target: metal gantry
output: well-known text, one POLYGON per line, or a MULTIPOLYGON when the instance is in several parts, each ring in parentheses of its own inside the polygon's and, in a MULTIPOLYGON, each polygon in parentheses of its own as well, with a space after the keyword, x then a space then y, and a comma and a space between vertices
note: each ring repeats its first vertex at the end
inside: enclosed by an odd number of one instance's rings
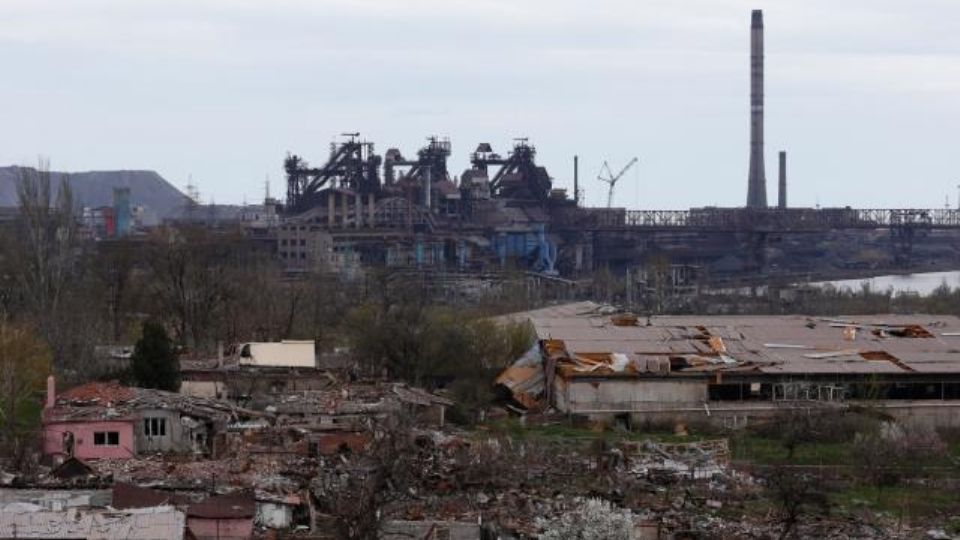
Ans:
POLYGON ((746 232, 760 230, 774 232, 817 232, 835 229, 881 229, 886 228, 951 229, 960 228, 960 209, 864 209, 842 208, 809 209, 803 208, 777 209, 719 208, 699 208, 686 210, 645 210, 612 212, 603 219, 602 227, 611 228, 638 229, 678 229, 733 232, 746 232))

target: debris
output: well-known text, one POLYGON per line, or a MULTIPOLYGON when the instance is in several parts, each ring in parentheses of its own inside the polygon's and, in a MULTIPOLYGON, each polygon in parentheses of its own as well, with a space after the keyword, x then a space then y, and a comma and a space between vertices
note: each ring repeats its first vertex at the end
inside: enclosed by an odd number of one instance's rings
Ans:
POLYGON ((803 357, 813 359, 825 359, 859 355, 861 351, 854 349, 849 349, 843 350, 825 352, 804 354, 803 357))
POLYGON ((810 350, 814 349, 814 347, 803 345, 789 344, 769 343, 765 343, 764 347, 768 348, 777 349, 793 349, 810 350))

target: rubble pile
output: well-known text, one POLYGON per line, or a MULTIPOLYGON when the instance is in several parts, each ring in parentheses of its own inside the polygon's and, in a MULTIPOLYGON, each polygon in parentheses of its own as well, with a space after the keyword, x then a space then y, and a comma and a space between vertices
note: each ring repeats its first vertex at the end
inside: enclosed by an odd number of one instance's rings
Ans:
MULTIPOLYGON (((600 499, 633 517, 637 538, 779 538, 783 527, 782 517, 763 480, 732 466, 730 443, 724 438, 696 440, 684 433, 668 440, 639 439, 627 432, 598 431, 565 433, 560 418, 546 414, 525 416, 526 431, 516 432, 489 425, 470 431, 445 425, 445 409, 453 403, 442 396, 395 382, 361 381, 320 389, 255 396, 242 403, 126 388, 111 384, 83 387, 61 395, 44 418, 77 431, 77 441, 128 420, 135 441, 156 436, 153 418, 174 411, 179 432, 195 442, 198 431, 184 419, 207 418, 202 445, 185 445, 186 451, 148 451, 149 445, 140 445, 125 456, 81 459, 74 455, 41 468, 41 475, 28 483, 47 489, 109 488, 127 484, 134 500, 146 503, 125 508, 160 507, 156 501, 176 505, 191 532, 230 527, 253 531, 254 536, 289 535, 317 538, 434 538, 458 530, 456 538, 538 538, 545 523, 554 522, 588 500, 600 499), (260 410, 246 408, 249 401, 270 402, 260 410), (561 436, 545 435, 555 423, 561 436), (242 513, 229 501, 242 499, 242 513)), ((804 519, 796 526, 799 537, 880 539, 907 528, 879 519, 830 516, 804 519)), ((22 480, 3 474, 4 484, 22 480)))
MULTIPOLYGON (((395 472, 381 508, 385 521, 436 523, 480 523, 503 538, 536 538, 541 532, 537 524, 559 517, 584 498, 600 498, 632 511, 639 538, 779 538, 783 525, 765 490, 764 482, 732 467, 727 439, 665 444, 648 440, 614 443, 516 440, 506 436, 482 436, 462 434, 419 433, 408 461, 393 465, 419 472, 405 477, 395 472), (771 507, 766 516, 758 518, 748 507, 764 500, 771 507)), ((878 539, 899 537, 889 531, 906 531, 908 527, 886 523, 884 518, 808 518, 798 525, 799 537, 878 539)))

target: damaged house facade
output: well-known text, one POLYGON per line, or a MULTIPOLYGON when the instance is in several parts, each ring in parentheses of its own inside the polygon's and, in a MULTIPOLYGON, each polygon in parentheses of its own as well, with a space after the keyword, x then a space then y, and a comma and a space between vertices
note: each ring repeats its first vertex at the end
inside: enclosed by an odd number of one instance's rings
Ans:
POLYGON ((225 357, 221 354, 215 359, 200 359, 181 361, 181 381, 180 393, 195 397, 227 400, 248 405, 253 408, 262 408, 287 393, 297 394, 326 389, 336 381, 329 372, 318 368, 315 342, 285 340, 278 342, 249 342, 236 345, 234 353, 225 357))
POLYGON ((497 383, 518 409, 541 410, 551 408, 564 413, 642 423, 705 421, 729 427, 743 427, 753 418, 769 417, 783 408, 842 408, 868 403, 895 417, 909 418, 938 427, 960 426, 960 318, 948 316, 902 315, 830 318, 795 316, 663 316, 643 318, 590 302, 580 302, 505 316, 508 321, 528 321, 536 331, 538 346, 498 376, 497 383))
POLYGON ((129 458, 148 453, 181 453, 207 455, 213 452, 213 435, 238 418, 238 409, 224 402, 151 389, 127 387, 114 382, 84 384, 57 395, 52 376, 48 381, 46 404, 43 413, 43 453, 56 461, 72 457, 83 459, 129 458))

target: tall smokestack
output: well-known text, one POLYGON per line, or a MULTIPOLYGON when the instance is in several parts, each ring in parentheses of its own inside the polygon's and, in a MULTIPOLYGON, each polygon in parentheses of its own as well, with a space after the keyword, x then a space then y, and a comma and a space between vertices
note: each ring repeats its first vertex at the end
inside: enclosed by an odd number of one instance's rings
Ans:
POLYGON ((578 173, 578 156, 574 154, 574 198, 575 206, 579 206, 579 196, 578 173))
POLYGON ((750 98, 751 110, 751 133, 747 204, 748 208, 767 208, 764 160, 763 133, 764 120, 763 111, 764 104, 763 87, 763 64, 764 60, 763 43, 763 23, 761 10, 753 10, 751 28, 751 94, 750 98))
POLYGON ((787 190, 786 167, 786 151, 779 151, 779 174, 778 197, 778 209, 787 209, 787 190))

